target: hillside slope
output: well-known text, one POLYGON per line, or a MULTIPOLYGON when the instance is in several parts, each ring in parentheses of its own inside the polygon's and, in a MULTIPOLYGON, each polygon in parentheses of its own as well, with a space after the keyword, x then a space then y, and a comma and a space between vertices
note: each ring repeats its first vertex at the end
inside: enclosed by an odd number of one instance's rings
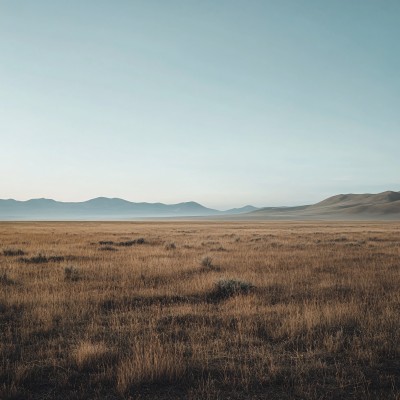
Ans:
POLYGON ((341 194, 330 197, 322 201, 312 205, 293 207, 283 207, 263 208, 245 215, 251 219, 257 218, 262 219, 400 219, 400 192, 390 191, 385 192, 376 194, 341 194))

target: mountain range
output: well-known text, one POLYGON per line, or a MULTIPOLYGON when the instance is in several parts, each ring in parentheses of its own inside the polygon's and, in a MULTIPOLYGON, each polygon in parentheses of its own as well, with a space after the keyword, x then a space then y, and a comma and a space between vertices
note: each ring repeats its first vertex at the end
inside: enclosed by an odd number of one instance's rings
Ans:
POLYGON ((153 203, 148 203, 144 202, 136 203, 117 198, 98 197, 87 201, 79 202, 61 202, 50 199, 41 198, 24 201, 19 201, 12 199, 4 200, 0 200, 0 220, 115 220, 160 217, 193 217, 223 215, 232 215, 250 212, 258 209, 250 205, 240 208, 236 208, 225 211, 221 211, 205 207, 198 203, 192 201, 175 204, 153 203))
POLYGON ((33 199, 25 201, 19 201, 12 199, 0 200, 0 220, 132 220, 146 218, 179 218, 188 217, 235 220, 291 220, 324 219, 328 220, 337 219, 361 220, 378 219, 400 219, 400 192, 388 191, 377 194, 342 194, 330 197, 315 204, 290 207, 267 207, 259 208, 249 205, 224 211, 208 208, 196 202, 186 202, 174 204, 154 203, 136 203, 117 198, 109 198, 101 197, 81 202, 61 202, 50 199, 33 199))

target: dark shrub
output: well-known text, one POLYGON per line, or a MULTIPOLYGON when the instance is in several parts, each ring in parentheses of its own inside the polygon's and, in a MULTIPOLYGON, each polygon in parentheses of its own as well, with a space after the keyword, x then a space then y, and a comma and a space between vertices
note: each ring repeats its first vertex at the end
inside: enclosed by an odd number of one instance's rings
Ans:
POLYGON ((64 270, 64 279, 67 281, 78 281, 80 278, 79 270, 72 266, 68 267, 67 266, 64 270))
POLYGON ((19 249, 7 249, 3 250, 3 255, 6 256, 22 256, 26 254, 23 250, 19 249))
POLYGON ((211 257, 207 256, 206 256, 202 258, 201 263, 202 267, 211 269, 212 267, 213 269, 213 261, 211 257))
POLYGON ((118 250, 114 247, 110 246, 104 246, 102 247, 98 250, 105 251, 116 251, 118 250))
POLYGON ((117 246, 129 247, 138 244, 144 244, 145 242, 144 238, 138 238, 133 240, 116 243, 117 246))
POLYGON ((15 283, 15 281, 8 276, 7 272, 2 272, 4 273, 0 273, 0 284, 5 285, 14 285, 15 283))
POLYGON ((248 294, 255 286, 250 283, 237 280, 229 279, 230 280, 224 279, 217 282, 214 294, 215 297, 219 299, 223 299, 242 294, 248 294))
POLYGON ((20 261, 30 264, 38 264, 52 262, 62 262, 66 259, 62 256, 51 256, 47 257, 41 254, 40 255, 29 258, 20 258, 20 261))

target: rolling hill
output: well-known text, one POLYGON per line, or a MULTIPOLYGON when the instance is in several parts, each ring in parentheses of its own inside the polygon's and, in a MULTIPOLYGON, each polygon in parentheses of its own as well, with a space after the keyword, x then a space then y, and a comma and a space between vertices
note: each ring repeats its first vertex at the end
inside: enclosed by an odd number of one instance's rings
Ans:
POLYGON ((341 194, 333 196, 315 204, 295 207, 274 207, 262 208, 247 214, 246 216, 251 219, 359 219, 363 220, 374 219, 400 219, 400 192, 390 191, 376 194, 341 194))

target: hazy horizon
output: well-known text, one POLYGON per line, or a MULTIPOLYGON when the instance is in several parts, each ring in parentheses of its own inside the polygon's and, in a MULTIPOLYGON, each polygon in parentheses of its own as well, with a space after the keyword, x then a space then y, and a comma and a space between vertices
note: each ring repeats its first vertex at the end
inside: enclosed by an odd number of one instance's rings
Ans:
POLYGON ((211 208, 226 209, 250 204, 258 207, 311 204, 338 193, 374 193, 400 189, 399 171, 400 123, 400 56, 398 40, 400 36, 400 2, 392 0, 335 2, 306 0, 260 1, 116 1, 56 2, 40 0, 34 2, 5 0, 0 3, 0 133, 0 199, 50 198, 60 201, 83 201, 97 197, 123 198, 128 201, 174 203, 194 201, 211 208))
MULTIPOLYGON (((278 207, 283 207, 312 205, 314 203, 306 204, 292 204, 268 205, 260 205, 254 206, 254 204, 250 203, 243 204, 226 208, 213 207, 203 203, 198 202, 195 200, 187 200, 179 201, 174 203, 152 202, 145 202, 147 201, 140 202, 130 199, 115 197, 98 196, 98 197, 81 200, 70 200, 66 201, 53 198, 42 197, 25 199, 5 198, 0 199, 1 200, 14 200, 19 201, 42 200, 49 200, 64 203, 79 203, 86 202, 98 199, 120 200, 127 201, 133 203, 159 204, 172 205, 177 204, 188 203, 193 202, 201 205, 207 208, 214 209, 220 211, 228 211, 237 208, 243 208, 248 206, 252 206, 260 208, 271 207, 277 206, 278 207)), ((320 199, 315 202, 316 203, 327 199, 334 196, 345 194, 367 195, 369 194, 374 195, 378 195, 382 193, 382 192, 378 193, 337 193, 333 195, 326 198, 320 199)), ((383 192, 396 192, 389 189, 383 192)))

